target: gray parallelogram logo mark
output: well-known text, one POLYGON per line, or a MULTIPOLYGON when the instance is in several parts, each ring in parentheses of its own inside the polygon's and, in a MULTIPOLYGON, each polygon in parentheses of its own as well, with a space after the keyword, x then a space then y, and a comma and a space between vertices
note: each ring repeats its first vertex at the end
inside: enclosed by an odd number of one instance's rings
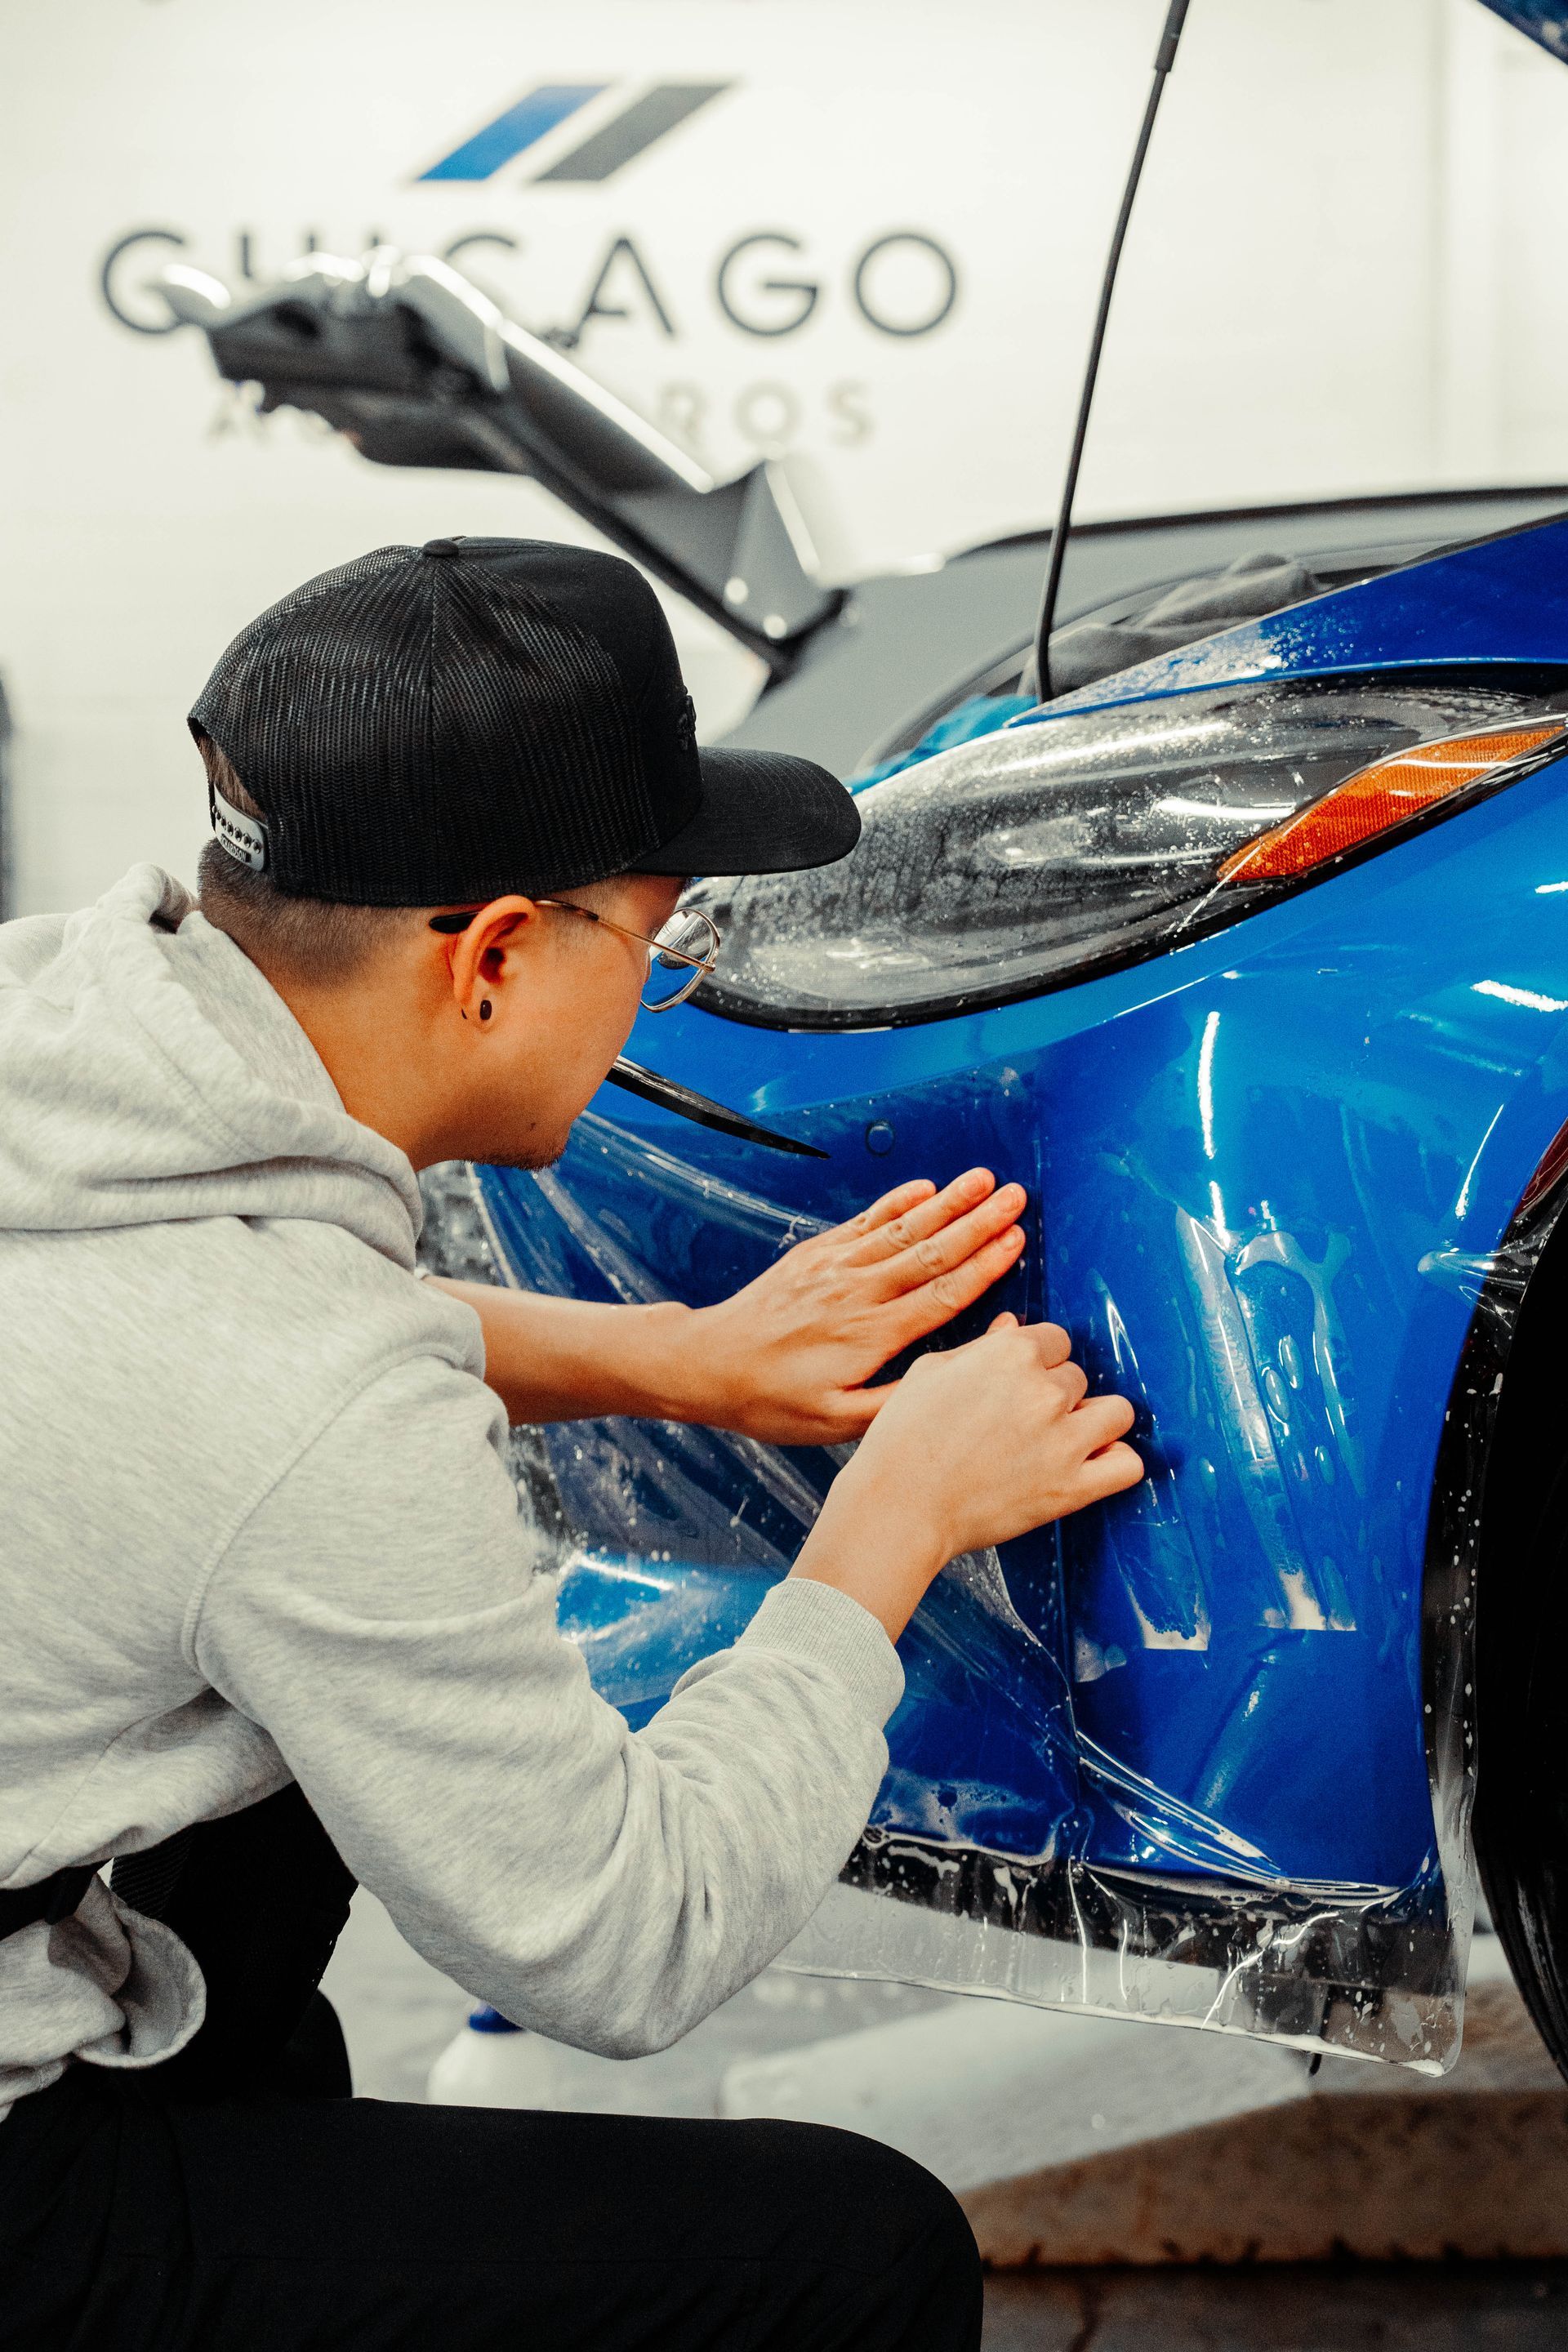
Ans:
MULTIPOLYGON (((734 85, 729 81, 656 84, 633 94, 623 106, 533 177, 533 184, 605 182, 734 85)), ((535 87, 416 177, 423 182, 476 183, 489 179, 616 85, 602 81, 591 84, 547 84, 535 87)))

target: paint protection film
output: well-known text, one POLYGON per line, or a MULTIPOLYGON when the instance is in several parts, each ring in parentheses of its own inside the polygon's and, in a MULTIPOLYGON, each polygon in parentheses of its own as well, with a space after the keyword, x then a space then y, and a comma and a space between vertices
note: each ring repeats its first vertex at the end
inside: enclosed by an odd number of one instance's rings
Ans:
MULTIPOLYGON (((1344 1464, 1356 1444, 1331 1369, 1344 1356, 1332 1258, 1279 1233, 1229 1255, 1184 1211, 1157 1286, 1183 1294, 1206 1341, 1214 1451, 1173 1477, 1160 1462, 1114 1525, 1083 1519, 948 1567, 900 1643, 908 1690, 889 1728, 890 1765, 867 1828, 826 1903, 783 1958, 786 1965, 1273 2038, 1439 2071, 1455 2057, 1471 1899, 1463 1783, 1436 1844, 1422 1759, 1375 1748, 1401 1697, 1413 1718, 1409 1655, 1369 1621, 1377 1595, 1356 1580, 1353 1491, 1335 1492, 1310 1458, 1312 1433, 1344 1464), (1216 1582, 1210 1551, 1228 1541, 1227 1492, 1246 1529, 1248 1571, 1216 1582), (1163 1746, 1147 1748, 1128 1706, 1148 1710, 1163 1746)), ((613 1421, 531 1433, 519 1482, 561 1543, 560 1623, 585 1657, 595 1686, 637 1728, 659 1708, 686 1668, 735 1639, 798 1549, 841 1457, 687 1426, 613 1421)), ((638 1302, 725 1296, 817 1223, 590 1115, 559 1171, 453 1176, 437 1201, 431 1227, 453 1270, 549 1292, 638 1302)), ((1093 1379, 1140 1397, 1139 1370, 1110 1297, 1093 1379)), ((1469 1635, 1463 1612, 1440 1634, 1456 1659, 1469 1635)), ((1086 1234, 1079 1255, 1110 1263, 1086 1234)))

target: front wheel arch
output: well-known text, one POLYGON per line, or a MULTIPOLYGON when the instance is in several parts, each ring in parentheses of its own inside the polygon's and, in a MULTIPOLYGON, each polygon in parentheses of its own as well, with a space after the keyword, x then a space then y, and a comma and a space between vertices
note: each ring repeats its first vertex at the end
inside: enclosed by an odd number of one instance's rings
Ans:
MULTIPOLYGON (((1471 1465, 1480 1509, 1475 1559, 1474 1705, 1459 1710, 1473 1724, 1476 1758, 1474 1841, 1486 1900, 1521 1993, 1560 2071, 1568 2076, 1568 1220, 1560 1139, 1524 1197, 1483 1291, 1449 1413, 1452 1432, 1469 1391, 1485 1412, 1497 1381, 1489 1437, 1471 1465)), ((1433 1632, 1433 1595, 1428 1592, 1427 1630, 1433 1632)))

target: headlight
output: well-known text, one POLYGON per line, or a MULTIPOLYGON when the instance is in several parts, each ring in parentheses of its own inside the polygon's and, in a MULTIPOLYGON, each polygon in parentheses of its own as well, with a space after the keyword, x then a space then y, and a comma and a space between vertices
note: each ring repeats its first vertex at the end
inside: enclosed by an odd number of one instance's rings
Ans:
POLYGON ((1121 706, 1010 729, 936 756, 864 792, 862 842, 848 860, 808 873, 699 882, 685 903, 706 910, 724 935, 720 967, 697 1000, 715 1012, 764 1025, 824 1028, 916 1021, 1037 993, 1184 943, 1310 882, 1561 750, 1568 718, 1550 716, 1544 696, 1510 688, 1400 677, 1260 684, 1121 706), (1415 761, 1394 758, 1415 744, 1433 747, 1415 761))

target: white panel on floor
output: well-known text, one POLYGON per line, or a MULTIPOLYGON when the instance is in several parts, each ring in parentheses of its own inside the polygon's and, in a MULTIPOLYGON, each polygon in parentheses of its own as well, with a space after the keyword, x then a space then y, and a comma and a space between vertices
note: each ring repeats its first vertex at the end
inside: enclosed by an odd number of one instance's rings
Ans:
POLYGON ((959 2192, 1290 2101, 1307 2092, 1306 2061, 1296 2052, 1240 2038, 1029 2010, 1002 2000, 956 2000, 942 2011, 877 2027, 799 2051, 738 2063, 724 2079, 720 2110, 727 2116, 770 2116, 837 2126, 885 2141, 920 2161, 959 2192))

